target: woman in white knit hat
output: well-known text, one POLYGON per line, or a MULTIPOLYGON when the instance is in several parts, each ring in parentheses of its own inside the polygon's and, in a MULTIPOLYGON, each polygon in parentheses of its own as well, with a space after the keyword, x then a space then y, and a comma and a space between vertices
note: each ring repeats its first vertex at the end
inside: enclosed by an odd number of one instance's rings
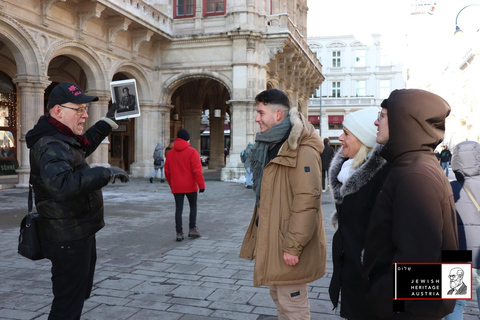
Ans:
POLYGON ((377 128, 374 123, 378 116, 380 110, 376 108, 366 108, 346 115, 343 124, 343 133, 338 139, 342 142, 342 146, 335 155, 332 161, 329 172, 329 181, 335 202, 336 210, 332 217, 332 222, 337 229, 333 238, 332 255, 334 269, 329 289, 330 298, 335 308, 337 308, 341 290, 340 316, 351 320, 362 319, 374 320, 378 319, 369 308, 366 298, 367 289, 362 279, 362 262, 365 237, 372 209, 377 195, 388 173, 388 168, 384 159, 380 157, 380 152, 383 146, 376 143, 377 128))

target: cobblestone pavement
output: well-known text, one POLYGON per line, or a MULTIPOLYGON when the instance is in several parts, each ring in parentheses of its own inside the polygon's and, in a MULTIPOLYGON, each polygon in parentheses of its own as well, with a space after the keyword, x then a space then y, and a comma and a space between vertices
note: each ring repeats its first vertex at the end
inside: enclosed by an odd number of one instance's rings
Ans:
MULTIPOLYGON (((139 319, 192 320, 214 319, 265 320, 276 320, 276 310, 266 287, 253 287, 253 262, 237 258, 243 236, 250 220, 254 203, 254 193, 239 183, 217 181, 219 173, 206 171, 205 176, 207 181, 205 194, 199 194, 197 226, 202 234, 201 238, 193 240, 188 238, 181 242, 175 242, 174 213, 174 200, 166 183, 161 183, 157 180, 151 185, 147 179, 134 179, 127 184, 115 183, 104 188, 106 226, 97 235, 98 259, 92 296, 85 303, 82 319, 103 320, 139 319)), ((18 255, 16 251, 19 223, 26 212, 28 189, 8 189, 0 192, 0 319, 47 319, 52 298, 49 260, 44 260, 33 262, 18 255)), ((334 207, 329 193, 322 193, 322 204, 328 247, 327 275, 309 285, 309 294, 313 319, 330 320, 342 319, 332 310, 327 291, 332 269, 330 253, 333 230, 328 220, 334 207)), ((480 319, 472 301, 468 301, 466 320, 480 319)), ((182 224, 188 227, 188 204, 186 200, 182 224)))

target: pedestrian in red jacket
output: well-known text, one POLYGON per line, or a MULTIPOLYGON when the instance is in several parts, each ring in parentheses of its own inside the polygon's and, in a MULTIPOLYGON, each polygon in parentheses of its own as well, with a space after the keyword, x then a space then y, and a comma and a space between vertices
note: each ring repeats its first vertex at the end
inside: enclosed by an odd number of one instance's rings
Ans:
POLYGON ((173 149, 168 152, 165 164, 165 175, 175 199, 176 208, 175 212, 176 238, 177 241, 182 241, 184 237, 182 222, 183 205, 185 196, 187 197, 190 206, 189 227, 189 232, 188 237, 197 238, 201 236, 196 226, 197 206, 197 192, 200 188, 200 193, 205 192, 205 183, 202 171, 202 167, 200 157, 197 150, 189 145, 190 135, 188 131, 184 129, 180 129, 177 134, 177 139, 175 139, 173 149))

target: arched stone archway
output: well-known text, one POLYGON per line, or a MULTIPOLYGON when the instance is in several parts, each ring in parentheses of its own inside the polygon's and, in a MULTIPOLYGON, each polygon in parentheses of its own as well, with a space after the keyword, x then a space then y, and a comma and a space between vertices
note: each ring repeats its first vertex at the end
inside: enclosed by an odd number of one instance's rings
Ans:
POLYGON ((170 136, 175 137, 177 131, 181 128, 187 129, 190 133, 190 140, 191 146, 197 149, 201 155, 208 158, 208 164, 209 168, 217 169, 225 166, 226 159, 225 150, 227 150, 227 155, 230 147, 230 137, 231 133, 229 123, 226 123, 226 114, 230 112, 228 103, 226 102, 230 100, 230 90, 225 84, 225 79, 219 79, 211 76, 200 75, 179 77, 170 82, 170 87, 166 87, 166 91, 171 93, 170 103, 172 106, 171 117, 170 136))
MULTIPOLYGON (((47 73, 51 79, 53 77, 49 73, 51 62, 61 56, 67 57, 76 62, 81 68, 85 75, 85 79, 77 79, 78 82, 85 82, 86 87, 81 88, 85 91, 93 90, 100 91, 109 91, 109 81, 105 76, 107 73, 105 65, 102 63, 102 59, 98 56, 96 52, 83 44, 73 41, 63 41, 53 46, 52 46, 46 54, 47 73)), ((73 78, 65 72, 59 76, 65 78, 73 78)), ((81 83, 76 84, 81 85, 81 83)))
POLYGON ((18 182, 17 187, 27 187, 29 182, 29 176, 30 170, 28 149, 25 142, 25 136, 28 130, 32 128, 41 113, 43 101, 43 93, 49 82, 45 75, 44 65, 42 62, 42 54, 37 42, 32 37, 18 22, 5 16, 0 16, 0 65, 1 71, 11 77, 16 86, 17 101, 19 102, 15 107, 18 112, 19 116, 15 121, 14 127, 17 132, 15 132, 17 149, 16 154, 19 166, 16 171, 18 175, 18 182))
POLYGON ((109 156, 112 164, 124 168, 136 177, 146 177, 150 176, 153 170, 153 160, 152 155, 156 145, 160 140, 166 147, 168 138, 165 133, 165 128, 169 128, 169 108, 156 103, 160 99, 155 97, 158 90, 154 90, 152 86, 154 82, 141 66, 139 66, 134 63, 125 61, 118 64, 112 65, 111 80, 116 81, 130 79, 135 79, 141 115, 140 117, 132 118, 127 122, 122 125, 120 129, 112 131, 111 140, 112 143, 109 156))

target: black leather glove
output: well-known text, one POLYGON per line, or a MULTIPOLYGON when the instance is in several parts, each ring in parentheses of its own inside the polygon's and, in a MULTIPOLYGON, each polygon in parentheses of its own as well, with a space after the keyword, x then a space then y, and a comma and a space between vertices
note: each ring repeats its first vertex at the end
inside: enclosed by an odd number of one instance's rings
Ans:
POLYGON ((206 190, 204 189, 199 189, 199 192, 202 193, 206 190))
POLYGON ((106 117, 114 121, 116 121, 115 118, 115 112, 118 108, 118 105, 116 103, 112 103, 111 107, 110 108, 107 112, 106 117))
POLYGON ((125 183, 129 181, 130 179, 128 173, 126 172, 122 169, 118 167, 114 166, 113 166, 109 168, 110 172, 110 182, 115 183, 115 182, 118 178, 120 181, 125 183))

